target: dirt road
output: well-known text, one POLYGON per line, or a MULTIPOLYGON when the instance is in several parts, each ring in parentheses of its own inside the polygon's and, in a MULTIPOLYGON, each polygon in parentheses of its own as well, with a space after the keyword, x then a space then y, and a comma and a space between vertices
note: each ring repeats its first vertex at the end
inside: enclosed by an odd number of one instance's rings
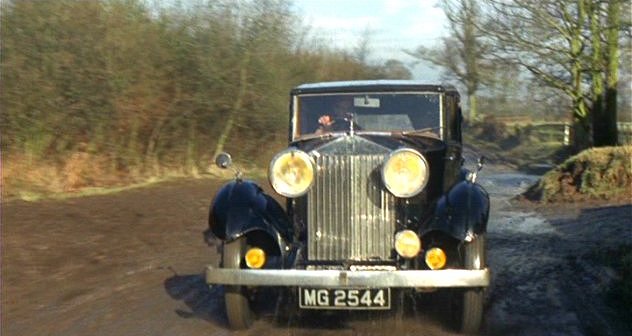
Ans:
MULTIPOLYGON (((206 228, 207 206, 219 183, 212 180, 179 180, 111 195, 32 203, 15 201, 2 204, 2 335, 229 335, 223 310, 222 287, 206 287, 202 275, 205 264, 217 264, 217 252, 203 243, 202 232, 206 228)), ((493 335, 619 335, 631 332, 613 320, 612 313, 603 303, 602 291, 615 277, 609 269, 587 264, 579 257, 588 249, 623 243, 630 238, 631 205, 591 209, 571 208, 545 213, 527 209, 517 209, 507 200, 531 182, 534 177, 504 172, 484 171, 480 181, 492 194, 493 212, 489 227, 489 256, 495 285, 491 288, 483 333, 493 335)), ((273 303, 261 309, 262 315, 251 330, 235 334, 246 335, 361 335, 368 334, 451 335, 444 318, 445 306, 441 298, 432 296, 420 302, 401 296, 407 307, 384 314, 322 315, 300 316, 292 313, 287 319, 276 318, 277 305, 273 303)))

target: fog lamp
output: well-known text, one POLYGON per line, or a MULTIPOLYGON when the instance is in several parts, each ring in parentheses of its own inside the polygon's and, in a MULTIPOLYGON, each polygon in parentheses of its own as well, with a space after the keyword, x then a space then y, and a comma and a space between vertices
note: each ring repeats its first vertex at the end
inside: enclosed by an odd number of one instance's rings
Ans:
POLYGON ((246 253, 245 258, 246 264, 249 268, 258 269, 262 267, 265 263, 266 259, 265 253, 261 248, 255 247, 254 248, 250 248, 246 253))
POLYGON ((397 233, 395 237, 395 248, 397 253, 401 256, 405 258, 412 258, 416 256, 419 252, 421 248, 421 242, 419 238, 416 233, 410 230, 404 230, 397 233))
POLYGON ((425 254, 425 261, 429 268, 433 270, 442 269, 446 265, 447 259, 445 252, 439 248, 435 247, 428 250, 425 254))

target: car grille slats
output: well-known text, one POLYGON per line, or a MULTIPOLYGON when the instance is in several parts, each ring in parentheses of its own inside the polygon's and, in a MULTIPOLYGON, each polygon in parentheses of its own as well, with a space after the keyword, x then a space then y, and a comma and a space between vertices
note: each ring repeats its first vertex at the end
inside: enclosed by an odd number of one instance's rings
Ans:
POLYGON ((318 168, 315 182, 307 196, 308 234, 308 260, 315 261, 348 260, 365 261, 392 260, 393 236, 395 228, 394 196, 387 192, 382 185, 379 168, 384 159, 384 155, 320 155, 315 158, 318 168))

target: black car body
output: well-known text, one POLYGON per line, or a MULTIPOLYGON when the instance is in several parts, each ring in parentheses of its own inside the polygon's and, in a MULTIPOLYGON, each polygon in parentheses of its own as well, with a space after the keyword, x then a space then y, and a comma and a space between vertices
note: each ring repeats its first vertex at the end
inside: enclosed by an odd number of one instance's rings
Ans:
MULTIPOLYGON (((452 86, 429 84, 416 81, 379 81, 309 83, 295 88, 290 93, 289 147, 274 158, 270 166, 270 181, 275 191, 288 198, 285 209, 253 182, 238 177, 220 190, 212 203, 207 236, 222 240, 222 264, 218 267, 208 266, 206 276, 208 285, 223 284, 226 289, 226 307, 231 327, 246 328, 252 322, 249 291, 260 286, 283 286, 296 293, 300 309, 391 309, 391 288, 418 290, 452 288, 458 300, 455 310, 460 331, 473 332, 479 328, 482 316, 484 288, 489 285, 490 275, 485 260, 485 236, 489 210, 489 198, 484 189, 475 183, 476 171, 470 172, 463 167, 459 94, 452 86)), ((219 159, 220 166, 227 166, 229 157, 225 155, 219 159)))

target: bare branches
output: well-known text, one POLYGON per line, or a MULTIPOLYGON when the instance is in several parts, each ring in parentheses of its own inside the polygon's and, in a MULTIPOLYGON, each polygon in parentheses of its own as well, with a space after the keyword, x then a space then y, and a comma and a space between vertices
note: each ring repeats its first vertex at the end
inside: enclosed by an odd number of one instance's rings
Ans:
MULTIPOLYGON (((593 109, 599 110, 601 87, 603 73, 614 73, 618 71, 605 71, 604 54, 601 45, 605 42, 616 54, 619 46, 618 33, 624 25, 617 21, 606 20, 603 0, 545 0, 541 1, 527 0, 489 0, 487 10, 488 19, 481 28, 494 43, 495 48, 493 55, 497 58, 518 64, 527 70, 544 84, 565 94, 573 104, 572 114, 581 132, 576 132, 584 138, 577 139, 579 149, 587 146, 590 132, 590 111, 587 106, 588 101, 593 104, 593 109), (617 37, 605 41, 602 36, 606 30, 610 32, 615 31, 617 37), (611 31, 608 27, 615 27, 611 31)), ((618 13, 617 7, 621 0, 607 1, 608 8, 618 13)), ((595 127, 594 132, 601 132, 601 127, 595 127)), ((615 60, 618 65, 618 56, 614 55, 615 60)), ((620 17, 619 13, 613 17, 620 17)))
POLYGON ((174 2, 149 9, 144 1, 99 1, 45 0, 10 2, 0 13, 3 27, 1 49, 2 87, 0 91, 2 140, 13 156, 28 153, 34 159, 62 165, 66 157, 79 150, 106 157, 111 166, 105 167, 112 175, 156 173, 165 168, 190 172, 205 168, 215 148, 241 151, 244 157, 266 160, 280 146, 285 145, 287 118, 287 91, 301 82, 411 75, 401 63, 391 62, 383 66, 366 64, 309 36, 300 19, 292 14, 289 1, 277 0, 202 0, 182 5, 174 2))
POLYGON ((409 54, 416 58, 428 61, 444 69, 447 75, 455 78, 466 88, 469 102, 469 117, 477 118, 476 95, 486 75, 480 73, 490 66, 486 65, 486 55, 490 49, 484 37, 477 27, 482 15, 478 0, 443 0, 441 4, 449 23, 449 36, 443 38, 435 50, 422 47, 409 54))

